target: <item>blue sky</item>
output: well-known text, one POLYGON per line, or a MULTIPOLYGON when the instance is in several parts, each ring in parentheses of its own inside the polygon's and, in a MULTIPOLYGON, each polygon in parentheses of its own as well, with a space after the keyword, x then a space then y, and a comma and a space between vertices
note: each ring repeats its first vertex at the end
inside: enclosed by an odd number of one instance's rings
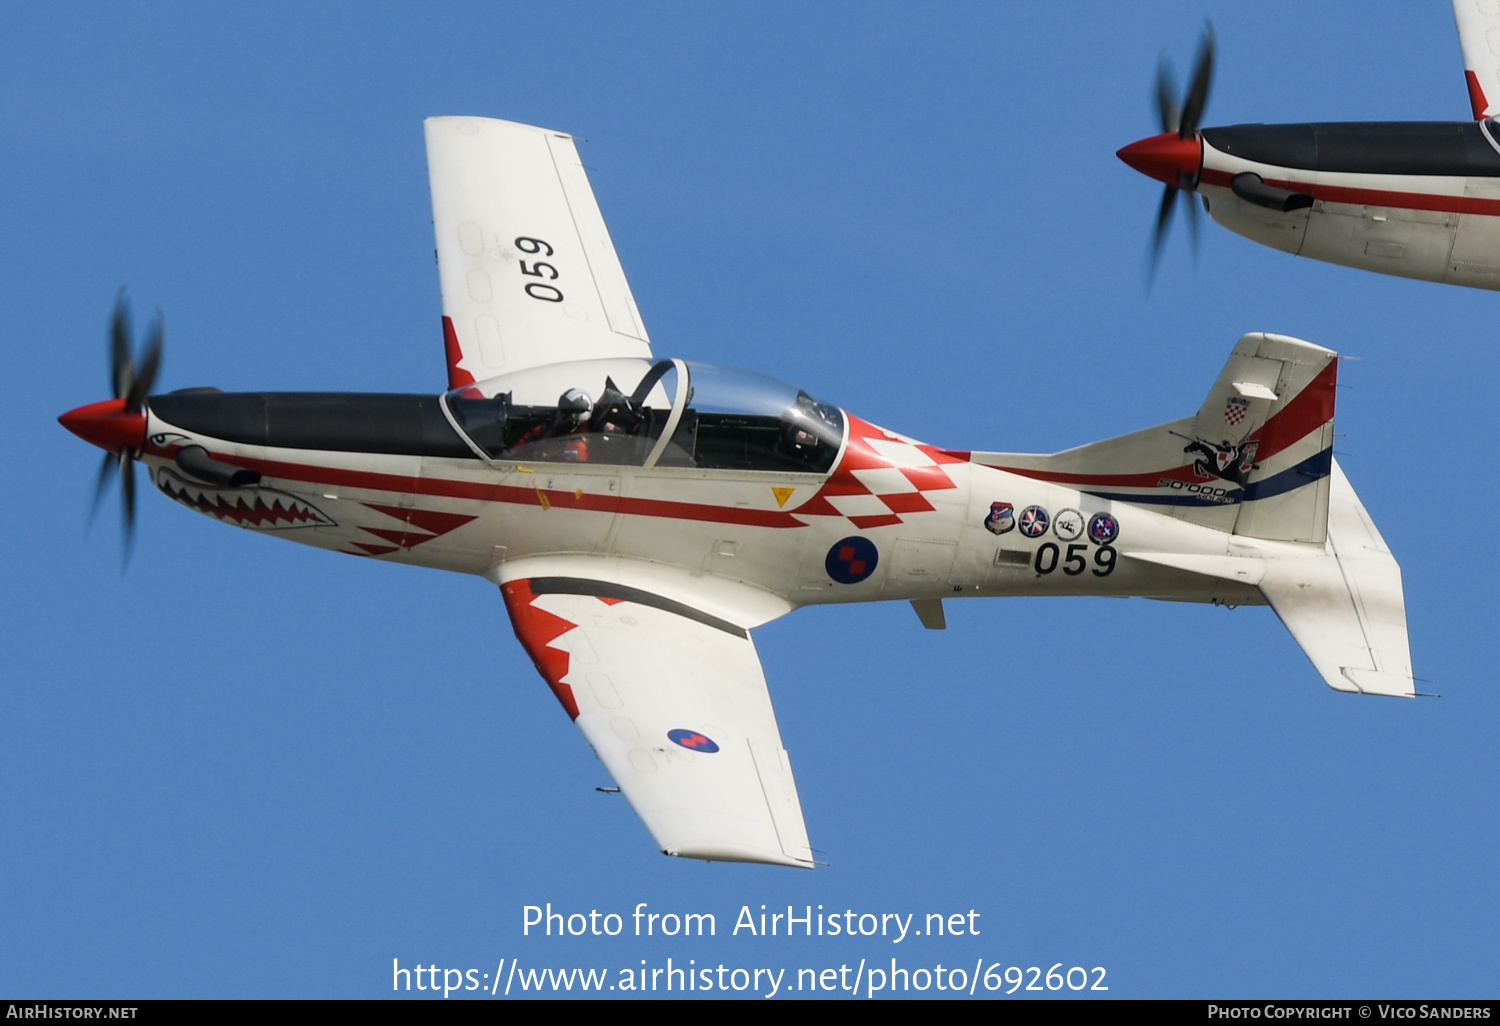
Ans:
POLYGON ((0 993, 35 996, 383 996, 393 963, 459 968, 700 965, 828 968, 897 957, 902 965, 1105 966, 1110 996, 1481 996, 1496 990, 1498 712, 1493 666, 1495 454, 1479 433, 1496 401, 1496 295, 1358 273, 1276 254, 1205 223, 1196 266, 1179 223, 1149 294, 1142 269, 1159 188, 1115 160, 1115 149, 1154 130, 1148 92, 1163 47, 1185 74, 1204 17, 1218 29, 1221 65, 1205 122, 1465 118, 1467 105, 1450 8, 1431 4, 749 5, 10 5, 0 10, 0 294, 6 314, 0 656, 0 993), (813 843, 832 864, 811 873, 663 859, 567 720, 513 638, 498 593, 483 581, 331 555, 215 524, 146 492, 127 574, 112 509, 84 533, 97 454, 55 424, 57 413, 107 395, 104 332, 117 288, 167 319, 164 388, 439 391, 445 382, 420 119, 457 112, 507 118, 574 132, 657 352, 773 373, 880 424, 946 447, 1048 452, 1193 413, 1241 333, 1284 331, 1362 358, 1341 368, 1338 457, 1404 569, 1414 666, 1442 700, 1364 700, 1330 692, 1271 613, 1108 599, 950 602, 947 632, 925 632, 905 604, 805 610, 756 632, 813 843), (886 939, 725 937, 742 905, 885 913, 979 912, 980 936, 886 939), (713 912, 716 939, 522 937, 523 905, 569 910, 713 912))

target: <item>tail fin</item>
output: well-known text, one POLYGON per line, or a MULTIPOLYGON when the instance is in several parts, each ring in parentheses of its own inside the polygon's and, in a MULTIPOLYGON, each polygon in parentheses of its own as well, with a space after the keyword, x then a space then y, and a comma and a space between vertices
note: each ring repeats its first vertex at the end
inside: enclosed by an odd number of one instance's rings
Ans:
POLYGON ((1064 484, 1108 499, 1144 505, 1161 512, 1228 533, 1255 538, 1323 544, 1326 534, 1337 367, 1336 352, 1287 336, 1252 332, 1241 338, 1196 416, 1054 454, 972 453, 972 461, 1035 479, 1064 484))

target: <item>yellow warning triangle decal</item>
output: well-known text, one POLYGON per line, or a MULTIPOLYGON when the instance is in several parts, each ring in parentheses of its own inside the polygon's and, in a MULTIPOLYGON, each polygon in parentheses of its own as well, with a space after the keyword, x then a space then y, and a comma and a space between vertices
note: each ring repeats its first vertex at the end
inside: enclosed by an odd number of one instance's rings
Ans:
POLYGON ((778 487, 773 487, 772 492, 776 499, 779 508, 784 507, 786 503, 795 490, 794 488, 778 487))

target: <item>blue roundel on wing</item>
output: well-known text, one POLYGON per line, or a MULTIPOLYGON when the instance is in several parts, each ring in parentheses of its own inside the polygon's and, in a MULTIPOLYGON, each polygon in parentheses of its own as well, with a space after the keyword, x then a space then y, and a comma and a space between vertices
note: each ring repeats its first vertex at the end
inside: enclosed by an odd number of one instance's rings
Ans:
POLYGON ((825 560, 825 569, 830 579, 842 584, 853 584, 865 580, 874 572, 878 563, 878 551, 873 543, 863 537, 853 536, 837 541, 830 549, 825 560))
POLYGON ((719 751, 719 746, 705 735, 699 732, 685 729, 675 729, 668 732, 668 739, 680 746, 690 750, 705 753, 714 753, 719 751))

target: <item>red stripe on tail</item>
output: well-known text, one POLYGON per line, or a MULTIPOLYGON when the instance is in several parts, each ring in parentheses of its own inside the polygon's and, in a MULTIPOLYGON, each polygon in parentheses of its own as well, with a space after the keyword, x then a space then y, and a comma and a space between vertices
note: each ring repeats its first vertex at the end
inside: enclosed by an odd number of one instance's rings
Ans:
POLYGON ((1338 360, 1334 358, 1303 390, 1267 421, 1246 441, 1259 440, 1256 460, 1262 461, 1284 450, 1334 418, 1335 395, 1338 360))

